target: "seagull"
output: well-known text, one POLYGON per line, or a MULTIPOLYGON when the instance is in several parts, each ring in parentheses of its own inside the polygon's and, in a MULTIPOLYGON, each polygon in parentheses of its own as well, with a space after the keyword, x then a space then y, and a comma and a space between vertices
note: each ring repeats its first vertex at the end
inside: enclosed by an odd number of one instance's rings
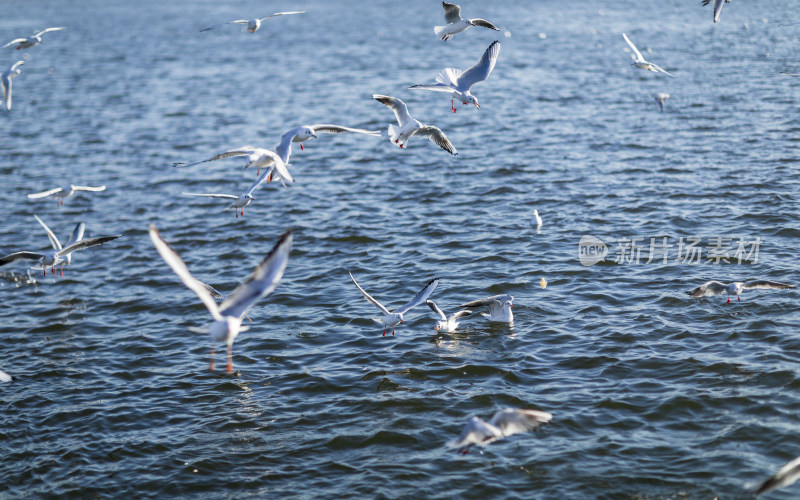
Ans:
POLYGON ((246 169, 253 166, 257 167, 257 176, 260 176, 260 168, 270 167, 277 173, 282 183, 284 179, 289 182, 294 182, 294 180, 288 171, 286 162, 281 161, 280 156, 271 150, 249 146, 242 146, 242 147, 234 149, 215 155, 208 159, 190 163, 178 162, 172 165, 179 168, 189 167, 204 163, 232 157, 244 156, 248 156, 248 163, 243 167, 246 169))
MULTIPOLYGON (((218 306, 207 287, 192 276, 185 264, 176 252, 162 239, 155 226, 151 224, 149 228, 150 237, 159 254, 178 276, 185 285, 197 295, 210 312, 214 320, 208 328, 191 330, 210 334, 212 342, 226 341, 227 345, 227 373, 233 373, 232 354, 232 346, 240 331, 245 331, 241 324, 246 311, 257 301, 271 293, 276 287, 283 275, 287 266, 293 239, 291 229, 284 232, 268 255, 257 265, 253 273, 218 306)), ((214 357, 215 349, 212 345, 211 352, 210 370, 214 371, 214 357)))
MULTIPOLYGON (((686 293, 693 297, 700 297, 720 295, 724 293, 737 296, 740 302, 740 296, 744 290, 755 289, 782 289, 795 288, 795 285, 763 280, 757 280, 745 282, 733 282, 729 284, 711 280, 686 293)), ((731 303, 730 297, 727 302, 731 303)))
POLYGON ((26 196, 30 199, 37 199, 47 197, 52 197, 56 198, 58 207, 59 206, 63 205, 64 199, 69 197, 79 191, 101 192, 105 190, 106 186, 93 187, 91 186, 81 186, 71 185, 68 187, 60 187, 37 193, 29 194, 26 196))
POLYGON ((793 484, 800 478, 800 456, 785 465, 776 473, 761 483, 753 492, 756 495, 769 492, 769 491, 793 484))
POLYGON ((18 38, 2 46, 2 48, 10 47, 15 44, 19 45, 15 48, 18 50, 25 48, 29 48, 37 45, 42 42, 41 35, 42 35, 48 32, 63 30, 66 29, 63 27, 52 27, 38 32, 29 37, 25 38, 18 38))
POLYGON ((451 333, 455 331, 459 324, 457 320, 473 313, 469 310, 461 310, 455 313, 448 318, 442 310, 431 300, 427 300, 426 303, 432 310, 440 316, 441 320, 436 323, 435 331, 440 332, 451 333))
POLYGON ((318 133, 338 134, 348 132, 357 133, 379 137, 382 131, 373 131, 330 124, 316 124, 314 125, 306 125, 294 127, 282 135, 280 144, 277 146, 276 151, 285 164, 288 164, 291 153, 292 142, 296 142, 300 144, 301 150, 304 149, 302 143, 311 138, 317 138, 318 133))
POLYGON ((436 85, 416 85, 409 87, 410 89, 446 92, 451 94, 451 109, 454 114, 457 110, 454 105, 454 100, 458 98, 464 105, 472 103, 476 108, 480 108, 477 98, 471 94, 470 89, 474 84, 485 81, 495 66, 500 49, 500 41, 494 41, 486 50, 479 61, 464 72, 455 68, 445 68, 435 77, 436 85))
POLYGON ((15 63, 0 75, 0 86, 2 89, 3 99, 7 110, 11 110, 12 96, 12 79, 21 74, 20 68, 18 67, 26 63, 22 60, 15 63))
POLYGON ((513 323, 513 315, 512 310, 514 297, 508 294, 492 296, 484 299, 472 301, 461 305, 462 308, 475 308, 485 306, 489 307, 489 313, 480 313, 490 321, 495 322, 513 323))
POLYGON ((207 27, 199 31, 202 32, 216 29, 228 24, 247 24, 246 30, 253 33, 259 29, 262 21, 274 17, 285 15, 301 14, 307 11, 291 11, 289 12, 278 12, 262 18, 258 18, 247 20, 236 20, 207 27))
POLYGON ((448 441, 447 446, 454 448, 460 448, 459 452, 465 455, 473 444, 484 446, 498 439, 519 433, 535 430, 541 425, 549 422, 552 418, 552 414, 543 411, 524 409, 505 408, 496 412, 490 421, 486 422, 478 417, 474 416, 465 425, 459 438, 448 441))
MULTIPOLYGON (((729 0, 714 0, 714 5, 713 9, 714 13, 714 17, 713 20, 715 23, 719 21, 719 17, 724 3, 728 3, 731 1, 729 0)), ((712 0, 702 0, 702 5, 704 6, 709 4, 712 0)))
POLYGON ((459 5, 442 2, 444 12, 445 20, 448 24, 444 26, 435 26, 434 31, 435 35, 445 41, 449 40, 453 35, 463 31, 472 26, 478 26, 488 28, 494 30, 500 30, 491 23, 481 18, 465 19, 461 19, 461 8, 459 5))
POLYGON ((63 277, 63 262, 71 263, 71 253, 76 251, 95 246, 101 245, 106 242, 119 238, 121 235, 92 238, 83 241, 84 223, 79 223, 74 230, 67 246, 62 247, 60 243, 54 234, 38 216, 34 216, 46 230, 54 250, 44 253, 30 252, 26 251, 16 252, 0 258, 0 266, 20 260, 38 260, 39 264, 42 268, 45 276, 47 267, 51 267, 52 272, 55 276, 55 267, 62 264, 61 274, 63 277))
POLYGON ((661 113, 664 109, 664 104, 667 99, 670 98, 670 94, 660 92, 654 95, 656 101, 659 105, 661 113))
POLYGON ((392 335, 395 335, 394 327, 398 324, 403 322, 403 315, 414 307, 426 301, 438 284, 440 278, 434 278, 407 303, 391 312, 384 306, 366 292, 356 281, 351 272, 348 271, 353 282, 366 299, 378 307, 385 315, 379 318, 370 318, 375 322, 384 325, 384 329, 383 336, 385 336, 387 327, 392 326, 392 335))
POLYGON ((645 60, 642 55, 636 47, 627 36, 624 32, 622 35, 627 43, 634 53, 635 54, 630 54, 634 61, 632 65, 639 67, 639 68, 655 72, 660 72, 674 78, 678 78, 677 77, 669 73, 658 66, 645 60))
POLYGON ((531 220, 531 225, 536 227, 537 230, 541 228, 542 224, 542 220, 539 214, 537 209, 535 209, 531 220))
POLYGON ((389 96, 375 94, 371 97, 390 108, 394 113, 399 124, 399 128, 390 123, 388 130, 390 140, 401 148, 404 148, 410 137, 416 134, 429 139, 443 149, 453 155, 458 155, 457 150, 442 131, 437 127, 430 125, 424 125, 409 115, 406 104, 402 100, 389 96))
POLYGON ((0 370, 0 382, 4 382, 5 383, 10 382, 15 378, 10 375, 0 370))
MULTIPOLYGON (((271 175, 273 169, 270 169, 261 174, 251 185, 246 192, 238 195, 203 193, 191 193, 183 192, 184 195, 227 199, 233 201, 225 210, 233 208, 235 211, 235 217, 238 218, 240 214, 243 216, 243 208, 249 205, 255 198, 251 195, 260 184, 271 175)), ((279 158, 277 160, 282 165, 283 165, 279 158)))

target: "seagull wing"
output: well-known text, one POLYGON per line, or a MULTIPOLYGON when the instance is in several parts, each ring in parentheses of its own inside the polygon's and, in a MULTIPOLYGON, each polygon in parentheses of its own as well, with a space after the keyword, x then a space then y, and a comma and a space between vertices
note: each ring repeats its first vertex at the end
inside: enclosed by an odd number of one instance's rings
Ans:
POLYGON ((317 133, 339 134, 347 132, 358 133, 368 135, 377 136, 381 136, 381 131, 371 131, 363 129, 346 127, 344 126, 329 124, 315 124, 310 127, 317 133))
POLYGON ((214 198, 231 199, 238 199, 238 196, 226 194, 222 194, 200 193, 192 193, 182 192, 183 195, 198 196, 214 198))
POLYGON ((106 186, 92 187, 94 186, 81 186, 71 185, 71 189, 74 191, 83 191, 100 192, 106 190, 106 186))
POLYGON ((442 3, 444 13, 445 21, 449 24, 456 22, 462 19, 461 16, 461 8, 459 5, 443 2, 442 3))
POLYGON ((243 147, 231 150, 215 155, 208 159, 186 164, 182 162, 174 163, 173 166, 178 167, 188 167, 196 165, 201 163, 214 161, 227 158, 239 156, 247 156, 253 153, 255 148, 248 146, 243 146, 243 147))
POLYGON ((661 72, 671 77, 676 78, 678 78, 674 75, 673 75, 660 67, 652 63, 648 63, 651 65, 657 70, 655 71, 661 72))
POLYGON ((795 288, 795 284, 790 284, 771 281, 765 280, 756 280, 743 283, 743 289, 782 289, 795 288))
POLYGON ((109 236, 86 239, 74 243, 58 251, 56 255, 60 257, 71 253, 77 251, 92 247, 101 245, 107 242, 121 237, 123 235, 118 235, 114 236, 109 236))
POLYGON ((724 3, 725 3, 731 0, 715 0, 714 7, 714 15, 713 20, 714 22, 718 22, 724 3))
POLYGON ((397 98, 383 95, 376 94, 371 97, 390 108, 394 113, 398 122, 401 127, 412 118, 409 113, 406 105, 403 101, 397 98))
POLYGON ((16 252, 6 256, 0 258, 0 266, 20 260, 39 260, 45 257, 46 255, 34 252, 20 251, 22 252, 16 252))
POLYGON ((431 309, 432 310, 439 315, 442 321, 447 321, 447 318, 445 314, 438 306, 434 301, 428 300, 426 302, 427 304, 431 309))
POLYGON ((422 90, 436 91, 441 92, 453 92, 454 86, 443 83, 436 83, 438 84, 419 85, 415 85, 408 87, 409 89, 422 90))
POLYGON ((272 172, 272 167, 264 171, 251 185, 248 189, 246 193, 252 196, 252 194, 269 176, 272 172))
POLYGON ((462 317, 468 316, 474 313, 472 312, 474 311, 463 309, 451 315, 452 320, 453 319, 458 319, 462 317))
POLYGON ((499 429, 504 436, 530 431, 535 429, 541 425, 548 422, 552 419, 552 415, 547 412, 532 410, 506 408, 495 413, 489 423, 499 429))
POLYGON ((0 87, 2 87, 3 100, 8 111, 11 109, 12 87, 12 82, 10 76, 11 75, 7 72, 0 75, 0 87))
POLYGON ((458 89, 462 91, 467 91, 476 83, 483 81, 487 78, 495 66, 499 53, 501 45, 499 41, 494 41, 486 50, 479 61, 459 75, 457 82, 458 89))
POLYGON ((693 297, 713 296, 722 294, 727 291, 727 284, 722 283, 717 281, 709 281, 698 287, 690 291, 685 292, 693 297))
POLYGON ((781 487, 790 485, 797 481, 800 477, 800 456, 785 465, 779 471, 769 478, 764 481, 753 491, 756 495, 768 492, 781 487))
POLYGON ((426 301, 427 299, 432 293, 439 283, 439 277, 433 279, 406 304, 396 309, 393 313, 401 314, 405 313, 414 307, 426 301))
POLYGON ((68 247, 77 242, 82 240, 84 234, 85 228, 85 223, 80 222, 75 227, 66 246, 68 247))
POLYGON ((222 23, 221 23, 201 29, 200 32, 202 32, 217 29, 227 24, 247 24, 250 22, 247 20, 236 20, 228 22, 222 23))
POLYGON ((263 21, 269 18, 285 15, 301 14, 307 12, 305 11, 290 11, 286 12, 278 12, 262 18, 259 20, 263 21))
POLYGON ((351 272, 348 271, 350 275, 351 279, 358 289, 367 300, 375 305, 383 312, 387 315, 391 314, 389 310, 366 292, 356 281, 351 272))
POLYGON ((415 135, 426 137, 443 149, 453 155, 458 155, 457 150, 443 132, 442 130, 435 126, 429 125, 425 125, 416 131, 415 135))
POLYGON ((203 283, 193 277, 185 264, 180 257, 161 237, 155 226, 151 224, 149 228, 150 237, 159 254, 178 276, 185 285, 196 294, 207 308, 215 320, 221 319, 219 308, 208 290, 203 283))
POLYGON ((64 190, 60 187, 56 188, 54 188, 43 192, 28 194, 27 197, 31 199, 36 199, 50 196, 56 193, 63 191, 64 190))
POLYGON ((489 307, 496 306, 500 302, 493 297, 489 297, 489 298, 471 301, 460 305, 460 307, 465 308, 489 307))
POLYGON ((35 34, 34 37, 38 37, 46 33, 54 31, 64 30, 66 28, 62 27, 52 27, 41 31, 35 34))
POLYGON ((251 276, 231 293, 220 305, 220 313, 224 316, 241 317, 256 301, 272 292, 280 281, 287 267, 293 239, 291 230, 287 230, 281 236, 279 240, 270 252, 256 267, 251 276))
POLYGON ((52 231, 38 216, 34 214, 35 219, 40 223, 45 230, 51 243, 53 249, 58 251, 62 249, 62 245, 56 236, 52 231))
POLYGON ((5 48, 13 45, 19 43, 24 42, 28 39, 26 38, 19 38, 15 39, 2 46, 2 48, 5 48))
POLYGON ((459 438, 451 440, 446 445, 450 447, 460 447, 472 444, 478 444, 482 446, 502 437, 501 431, 494 426, 487 423, 478 417, 472 417, 463 428, 459 438))
POLYGON ((500 29, 488 21, 480 18, 473 18, 475 19, 470 19, 470 21, 474 26, 478 26, 488 28, 494 30, 498 30, 500 29))
POLYGON ((645 62, 645 61, 642 55, 633 43, 624 32, 622 34, 625 40, 634 53, 635 55, 634 60, 637 62, 645 62))

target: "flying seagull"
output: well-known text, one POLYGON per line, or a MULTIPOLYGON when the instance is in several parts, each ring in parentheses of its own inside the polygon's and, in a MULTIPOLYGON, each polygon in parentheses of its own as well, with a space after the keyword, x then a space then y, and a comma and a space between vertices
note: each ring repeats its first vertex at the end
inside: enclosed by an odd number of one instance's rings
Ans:
POLYGON ((314 125, 306 125, 294 127, 282 135, 280 144, 276 147, 276 152, 281 158, 285 164, 289 164, 289 159, 291 155, 291 147, 293 142, 299 143, 301 150, 304 149, 302 143, 311 138, 317 138, 318 133, 337 134, 349 132, 379 137, 382 131, 373 131, 330 124, 316 124, 314 125))
POLYGON ((662 113, 664 110, 664 106, 665 102, 669 97, 670 99, 670 94, 666 93, 658 92, 654 97, 657 103, 659 104, 660 110, 662 113))
POLYGON ((488 423, 476 416, 471 417, 463 429, 459 437, 448 442, 447 445, 452 448, 459 448, 460 454, 466 454, 473 444, 484 446, 498 439, 519 433, 531 431, 548 422, 552 419, 552 414, 543 411, 524 409, 505 408, 497 411, 488 423))
POLYGON ((408 140, 415 134, 429 139, 443 149, 453 155, 458 155, 457 150, 443 132, 437 127, 430 125, 423 125, 409 114, 406 104, 401 100, 397 98, 383 95, 375 94, 373 98, 390 108, 394 113, 400 127, 390 124, 388 129, 389 135, 389 139, 400 148, 404 148, 408 140))
MULTIPOLYGON (((257 167, 257 176, 260 176, 260 168, 270 167, 270 170, 274 169, 283 184, 284 179, 288 182, 295 182, 289 173, 286 165, 275 152, 270 150, 251 146, 242 146, 242 147, 226 151, 213 156, 207 159, 190 163, 178 162, 172 165, 179 168, 194 166, 203 163, 234 157, 247 156, 248 162, 243 168, 257 167)), ((272 178, 268 178, 268 183, 271 179, 272 178)))
POLYGON ((278 12, 262 18, 258 18, 247 20, 236 20, 207 27, 199 31, 202 32, 216 29, 228 24, 247 24, 246 30, 253 33, 259 29, 262 21, 274 17, 285 15, 301 14, 307 11, 292 11, 290 12, 278 12))
POLYGON ((63 30, 66 29, 63 27, 52 27, 38 32, 29 37, 23 38, 18 38, 2 46, 2 48, 10 47, 15 44, 19 45, 15 48, 18 50, 32 47, 37 45, 42 42, 41 35, 42 35, 48 32, 63 30))
MULTIPOLYGON (((795 288, 796 285, 764 280, 756 280, 745 282, 733 282, 728 284, 713 280, 707 282, 696 288, 686 293, 693 297, 702 297, 719 295, 726 293, 731 296, 736 296, 740 300, 740 296, 744 290, 759 289, 782 289, 795 288)), ((732 300, 728 298, 728 304, 732 300)))
POLYGON ((26 196, 30 199, 36 199, 48 197, 56 198, 58 206, 63 205, 64 199, 69 197, 80 191, 97 192, 105 191, 106 186, 100 186, 96 187, 88 186, 81 186, 71 185, 68 187, 60 187, 37 193, 29 194, 26 196))
POLYGON ((654 72, 660 72, 665 74, 671 77, 676 78, 675 76, 669 73, 658 66, 645 60, 642 55, 625 33, 622 34, 625 40, 634 53, 630 55, 635 61, 631 64, 639 68, 654 72))
MULTIPOLYGON (((149 228, 150 237, 159 254, 178 276, 185 285, 197 295, 210 312, 214 320, 208 328, 191 330, 210 334, 212 342, 227 342, 227 373, 233 373, 232 354, 232 346, 239 333, 244 330, 241 323, 246 312, 255 302, 271 293, 275 289, 286 269, 292 244, 292 230, 285 231, 268 255, 258 264, 252 274, 219 305, 215 301, 206 285, 194 278, 178 254, 162 239, 155 226, 151 224, 149 228)), ((215 349, 212 344, 211 353, 210 370, 214 371, 214 357, 215 349)))
MULTIPOLYGON (((714 15, 713 20, 715 23, 719 21, 719 17, 724 3, 729 3, 731 0, 714 0, 714 4, 713 9, 714 15)), ((702 0, 702 5, 704 6, 709 4, 712 0, 702 0)))
POLYGON ((15 63, 0 75, 0 86, 2 89, 2 94, 6 109, 10 111, 12 102, 12 79, 21 74, 20 68, 18 67, 26 63, 21 60, 15 63))
POLYGON ((500 30, 495 25, 481 18, 465 19, 461 19, 461 8, 459 5, 442 2, 444 12, 445 20, 448 24, 444 26, 435 26, 434 31, 435 35, 445 41, 449 40, 453 35, 463 31, 472 26, 478 26, 488 28, 494 30, 500 30))
POLYGON ((479 61, 464 72, 454 68, 445 68, 435 77, 436 85, 415 85, 408 88, 412 89, 445 92, 451 94, 451 111, 455 113, 454 99, 458 99, 464 104, 474 104, 476 108, 480 108, 477 97, 473 96, 470 90, 474 84, 485 81, 495 66, 500 49, 500 41, 494 41, 486 50, 479 61))
POLYGON ((383 336, 385 336, 387 327, 392 326, 392 335, 395 335, 394 327, 398 324, 404 322, 404 314, 414 307, 426 301, 438 284, 440 278, 434 278, 407 303, 391 312, 379 302, 368 294, 356 281, 351 272, 348 271, 353 282, 366 299, 380 309, 385 314, 380 318, 370 318, 377 323, 384 325, 384 329, 383 336))

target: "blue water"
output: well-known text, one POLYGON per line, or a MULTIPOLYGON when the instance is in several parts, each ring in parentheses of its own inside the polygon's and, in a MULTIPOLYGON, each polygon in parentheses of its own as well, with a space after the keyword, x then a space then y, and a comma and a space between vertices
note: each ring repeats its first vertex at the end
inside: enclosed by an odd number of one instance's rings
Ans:
MULTIPOLYGON (((683 293, 709 279, 798 281, 800 80, 779 72, 800 72, 797 50, 800 28, 777 26, 794 20, 794 2, 730 2, 716 25, 700 2, 471 2, 462 9, 504 27, 500 33, 474 27, 443 44, 431 31, 443 21, 439 2, 213 2, 5 1, 0 42, 57 25, 37 48, 0 51, 3 70, 21 57, 27 62, 13 84, 13 109, 0 115, 0 206, 3 212, 0 254, 49 248, 35 212, 63 239, 82 220, 89 236, 125 234, 104 246, 78 253, 62 278, 44 277, 21 262, 0 268, 0 368, 18 379, 0 387, 0 496, 347 498, 746 498, 748 487, 800 454, 797 414, 800 403, 800 309, 797 290, 749 292, 727 305, 725 296, 696 300, 683 293), (239 220, 219 201, 181 196, 181 191, 240 193, 255 176, 234 159, 174 170, 172 162, 195 161, 244 144, 273 148, 288 128, 321 122, 383 130, 394 118, 372 93, 404 98, 416 119, 441 127, 461 153, 454 158, 424 139, 413 137, 404 151, 381 139, 351 134, 322 136, 293 151, 293 186, 264 185, 239 220), (234 375, 208 371, 209 340, 188 330, 208 323, 208 312, 158 256, 146 233, 153 222, 197 276, 227 294, 243 280, 288 227, 296 232, 289 267, 277 290, 250 310, 251 324, 234 345, 234 375), (466 301, 500 293, 515 295, 513 327, 467 317, 457 333, 436 335, 435 318, 425 306, 412 310, 392 338, 369 319, 378 312, 353 287, 346 270, 388 307, 400 306, 435 275, 442 279, 432 298, 449 313, 466 301), (506 406, 551 411, 553 422, 535 433, 513 436, 462 456, 444 446, 473 414, 486 418, 506 406), (429 83, 444 66, 467 68, 497 38, 503 47, 490 79, 473 87, 482 107, 452 112, 446 95, 408 90, 411 84, 429 83), (699 237, 704 248, 715 237, 759 243, 758 259, 722 264, 676 262, 679 238, 699 237), (59 209, 53 200, 28 200, 26 194, 69 183, 108 186, 107 191, 72 197, 59 209), (308 10, 307 14, 270 19, 253 35, 233 25, 200 34, 204 26, 283 10, 308 10), (607 243, 609 261, 586 267, 579 260, 578 243, 585 234, 607 243), (653 62, 679 77, 652 74, 631 66, 623 30, 653 62), (620 240, 638 238, 643 248, 640 263, 615 263, 620 240), (667 236, 672 254, 645 264, 651 239, 667 236), (652 96, 659 91, 671 94, 662 114, 652 96), (539 233, 529 223, 536 208, 545 222, 539 233)), ((798 487, 787 487, 768 498, 797 498, 798 487)))

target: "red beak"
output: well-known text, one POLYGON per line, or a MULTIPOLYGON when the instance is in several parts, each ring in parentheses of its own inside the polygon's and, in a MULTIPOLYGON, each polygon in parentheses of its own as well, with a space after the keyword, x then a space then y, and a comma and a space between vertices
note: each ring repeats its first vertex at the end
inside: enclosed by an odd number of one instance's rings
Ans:
POLYGON ((479 109, 480 107, 478 103, 474 103, 475 107, 479 109))

